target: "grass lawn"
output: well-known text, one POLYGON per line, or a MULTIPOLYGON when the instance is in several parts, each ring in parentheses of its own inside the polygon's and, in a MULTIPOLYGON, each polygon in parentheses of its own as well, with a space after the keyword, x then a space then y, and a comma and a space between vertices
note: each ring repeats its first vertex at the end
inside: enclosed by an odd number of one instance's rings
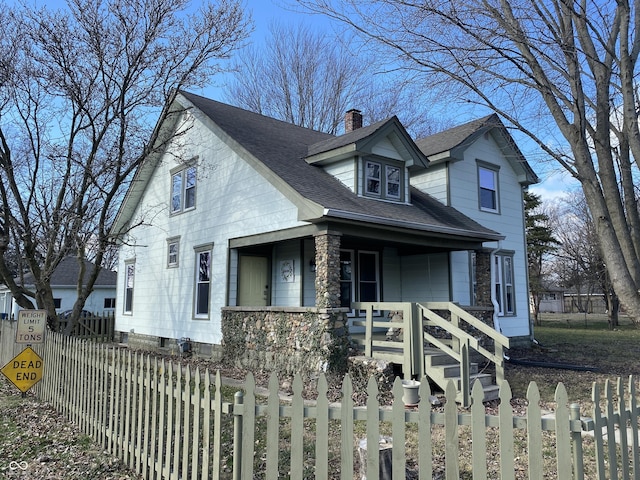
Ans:
POLYGON ((509 353, 512 358, 541 363, 551 366, 548 368, 507 364, 506 377, 510 384, 515 397, 525 397, 529 382, 535 381, 539 388, 543 401, 553 401, 555 388, 560 381, 567 389, 570 402, 575 402, 590 410, 592 403, 592 386, 595 381, 604 387, 606 380, 616 382, 621 376, 627 385, 629 375, 640 375, 640 328, 636 327, 625 317, 620 318, 620 327, 614 330, 609 330, 606 316, 576 314, 568 315, 542 314, 541 325, 534 327, 534 336, 539 344, 530 349, 513 349, 509 353), (575 368, 552 368, 555 366, 566 366, 575 368))

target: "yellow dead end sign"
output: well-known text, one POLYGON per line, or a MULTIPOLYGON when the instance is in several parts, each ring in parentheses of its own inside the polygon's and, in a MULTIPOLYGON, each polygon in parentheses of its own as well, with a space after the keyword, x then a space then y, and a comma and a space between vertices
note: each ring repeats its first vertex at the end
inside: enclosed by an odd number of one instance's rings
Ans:
POLYGON ((0 370, 20 391, 24 393, 34 386, 38 382, 42 379, 43 365, 43 360, 31 347, 27 347, 10 361, 0 370))

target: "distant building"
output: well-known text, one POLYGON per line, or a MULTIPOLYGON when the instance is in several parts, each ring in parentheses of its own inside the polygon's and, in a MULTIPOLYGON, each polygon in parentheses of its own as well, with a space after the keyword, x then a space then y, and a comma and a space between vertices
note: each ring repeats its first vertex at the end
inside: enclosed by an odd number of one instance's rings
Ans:
MULTIPOLYGON (((77 258, 69 256, 63 259, 54 272, 51 278, 51 285, 57 313, 73 309, 77 296, 77 283, 80 269, 77 258)), ((116 272, 103 269, 99 274, 93 291, 86 301, 84 310, 94 313, 110 313, 115 311, 117 274, 116 272)), ((20 308, 14 299, 7 285, 0 284, 0 313, 4 315, 16 315, 20 308)), ((33 276, 29 274, 25 276, 25 288, 33 288, 33 276)), ((93 263, 86 261, 85 268, 87 272, 91 272, 95 267, 93 263)))

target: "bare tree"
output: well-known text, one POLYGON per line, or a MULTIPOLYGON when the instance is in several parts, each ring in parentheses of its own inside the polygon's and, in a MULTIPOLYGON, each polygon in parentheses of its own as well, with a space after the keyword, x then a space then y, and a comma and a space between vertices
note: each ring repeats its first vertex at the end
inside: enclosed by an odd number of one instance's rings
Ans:
POLYGON ((625 1, 607 2, 592 0, 459 0, 437 1, 375 0, 368 2, 353 0, 297 0, 298 4, 340 20, 382 47, 381 55, 388 54, 396 64, 404 60, 404 68, 423 73, 425 84, 449 83, 453 92, 468 101, 489 107, 530 138, 548 155, 578 180, 582 187, 612 284, 627 312, 636 323, 640 321, 640 219, 634 188, 640 156, 639 103, 636 78, 640 51, 640 14, 638 3, 625 1))
POLYGON ((393 79, 376 65, 373 57, 358 53, 347 37, 332 37, 330 33, 316 31, 305 25, 285 26, 274 22, 264 44, 260 46, 253 45, 245 49, 236 61, 234 79, 227 87, 225 94, 227 101, 243 108, 295 124, 333 134, 342 132, 344 113, 352 107, 362 111, 365 123, 372 123, 397 114, 407 129, 414 135, 419 137, 442 129, 448 125, 441 120, 436 121, 425 106, 430 103, 416 101, 417 97, 424 96, 424 92, 414 84, 396 74, 393 79))
POLYGON ((118 207, 135 171, 147 157, 162 146, 165 134, 156 128, 173 112, 167 107, 179 89, 201 86, 222 69, 222 63, 246 38, 249 25, 239 1, 225 0, 194 7, 186 0, 69 0, 65 9, 58 10, 21 6, 3 12, 3 30, 0 34, 0 119, 0 205, 2 236, 0 248, 0 279, 10 288, 15 299, 24 308, 42 307, 55 319, 55 308, 49 278, 64 256, 76 254, 81 268, 73 319, 77 320, 100 270, 84 271, 84 259, 88 257, 98 266, 106 264, 118 232, 109 232, 118 207), (23 263, 18 273, 30 272, 34 280, 34 290, 27 290, 20 280, 12 275, 5 257, 9 243, 23 263))
POLYGON ((557 231, 561 244, 555 253, 555 272, 563 286, 573 289, 577 293, 576 306, 581 312, 588 313, 590 301, 595 294, 602 294, 606 305, 610 329, 618 326, 619 301, 613 289, 606 267, 603 254, 599 245, 595 232, 595 225, 587 207, 584 196, 581 192, 577 192, 561 202, 560 218, 556 223, 559 227, 557 231), (582 302, 583 294, 586 300, 582 302))

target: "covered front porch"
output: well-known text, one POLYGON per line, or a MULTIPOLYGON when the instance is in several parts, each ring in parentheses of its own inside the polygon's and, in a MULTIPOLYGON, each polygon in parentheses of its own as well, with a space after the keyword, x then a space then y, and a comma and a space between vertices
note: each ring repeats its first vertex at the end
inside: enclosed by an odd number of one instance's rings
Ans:
POLYGON ((476 316, 452 302, 357 302, 352 305, 353 309, 364 312, 364 316, 356 320, 348 320, 346 307, 333 309, 292 307, 228 307, 223 310, 223 346, 224 356, 246 367, 291 373, 312 374, 346 365, 348 356, 357 351, 367 357, 386 361, 400 366, 405 379, 427 377, 444 390, 449 381, 453 381, 458 392, 457 400, 466 407, 469 403, 474 382, 479 381, 485 392, 485 400, 497 399, 498 385, 504 378, 504 350, 510 347, 509 339, 480 319, 492 316, 489 309, 475 309, 476 316))

